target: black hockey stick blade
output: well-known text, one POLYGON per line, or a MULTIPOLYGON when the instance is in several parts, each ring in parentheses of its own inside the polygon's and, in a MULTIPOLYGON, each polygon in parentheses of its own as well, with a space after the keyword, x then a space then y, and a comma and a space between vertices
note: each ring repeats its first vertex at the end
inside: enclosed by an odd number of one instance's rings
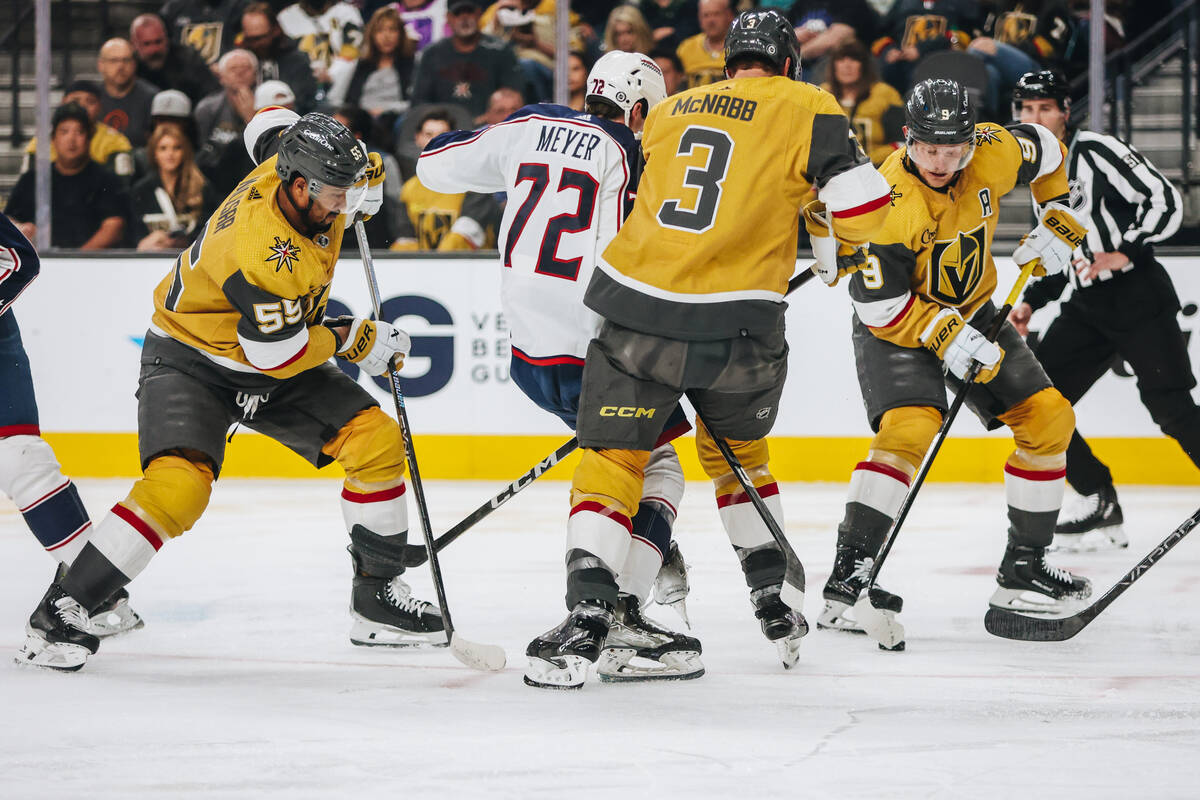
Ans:
POLYGON ((1140 561, 1115 585, 1091 605, 1076 614, 1065 617, 1032 617, 1004 609, 990 608, 984 618, 985 629, 991 634, 1003 638, 1026 641, 1064 641, 1075 636, 1200 523, 1200 508, 1195 512, 1140 561))

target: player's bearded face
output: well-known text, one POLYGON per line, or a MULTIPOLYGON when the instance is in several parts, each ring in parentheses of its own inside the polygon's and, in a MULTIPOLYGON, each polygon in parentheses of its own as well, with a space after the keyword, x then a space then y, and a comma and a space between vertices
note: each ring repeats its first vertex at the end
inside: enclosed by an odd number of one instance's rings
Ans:
POLYGON ((907 148, 909 157, 919 170, 921 178, 929 185, 938 188, 947 185, 958 171, 964 168, 973 154, 973 142, 950 145, 940 145, 917 141, 912 141, 907 148))

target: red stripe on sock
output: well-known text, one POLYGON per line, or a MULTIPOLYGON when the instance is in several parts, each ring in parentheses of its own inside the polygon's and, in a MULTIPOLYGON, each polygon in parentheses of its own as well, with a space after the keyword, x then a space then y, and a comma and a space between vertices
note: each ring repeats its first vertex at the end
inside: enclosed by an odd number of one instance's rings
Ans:
POLYGON ((398 486, 393 488, 377 492, 369 493, 362 493, 354 492, 344 486, 341 497, 350 502, 363 504, 368 503, 381 502, 394 499, 404 495, 406 490, 406 484, 403 483, 398 486))
POLYGON ((641 499, 641 502, 655 501, 661 503, 669 508, 672 513, 673 514, 677 515, 677 510, 674 505, 664 498, 655 496, 646 496, 641 499))
POLYGON ((1006 463, 1004 470, 1008 473, 1018 478, 1034 481, 1051 481, 1065 478, 1066 471, 1065 467, 1060 469, 1045 471, 1024 470, 1006 463))
POLYGON ((661 559, 665 557, 662 552, 654 543, 647 539, 636 534, 631 534, 632 538, 647 545, 656 551, 661 559))
POLYGON ((21 435, 27 435, 40 436, 40 430, 38 425, 20 424, 22 425, 0 426, 0 438, 21 435))
POLYGON ((632 527, 631 520, 625 515, 620 512, 610 508, 599 502, 589 500, 580 503, 572 508, 569 516, 573 516, 577 513, 584 512, 594 513, 612 519, 622 525, 628 531, 632 534, 632 527))
POLYGON ((146 539, 156 552, 161 548, 163 542, 155 531, 143 520, 134 513, 117 503, 111 509, 114 514, 128 524, 146 539))
POLYGON ((68 544, 89 528, 91 527, 90 521, 88 521, 68 537, 62 541, 49 547, 45 548, 47 552, 52 552, 68 544))
POLYGON ((70 485, 70 481, 68 478, 64 483, 49 492, 23 508, 18 509, 21 513, 25 513, 51 497, 62 491, 70 485))
POLYGON ((911 485, 911 478, 903 471, 895 467, 885 464, 877 462, 864 461, 857 464, 854 470, 863 470, 876 472, 885 475, 901 482, 907 486, 911 485))
MULTIPOLYGON (((745 491, 739 491, 726 495, 717 497, 717 504, 719 509, 733 505, 742 504, 750 502, 750 497, 745 491)), ((765 498, 779 494, 779 489, 776 481, 756 488, 761 498, 765 498)))

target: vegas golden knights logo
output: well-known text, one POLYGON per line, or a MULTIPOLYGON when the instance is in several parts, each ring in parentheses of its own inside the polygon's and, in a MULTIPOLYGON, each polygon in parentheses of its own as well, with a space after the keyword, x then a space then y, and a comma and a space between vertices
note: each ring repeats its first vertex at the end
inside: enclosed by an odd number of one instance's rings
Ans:
POLYGON ((219 22, 205 22, 187 25, 183 27, 181 38, 183 44, 187 45, 198 51, 208 64, 214 64, 220 55, 223 24, 219 22))
POLYGON ((998 41, 1016 46, 1021 46, 1032 38, 1036 27, 1037 19, 1035 15, 1019 12, 1011 12, 1002 15, 996 27, 998 41))
POLYGON ((419 219, 418 240, 419 248, 425 250, 432 250, 436 249, 445 236, 449 234, 456 215, 452 212, 435 209, 430 209, 421 213, 419 219))
POLYGON ((873 120, 869 118, 856 116, 851 121, 851 127, 857 138, 860 147, 865 148, 870 147, 872 130, 873 120))
POLYGON ((987 253, 986 224, 982 224, 971 232, 959 232, 954 239, 934 241, 929 266, 929 295, 936 300, 952 306, 961 305, 970 297, 982 279, 987 253))
POLYGON ((907 18, 904 34, 902 38, 902 47, 907 48, 932 39, 945 37, 948 29, 948 25, 946 17, 939 15, 914 15, 907 18))

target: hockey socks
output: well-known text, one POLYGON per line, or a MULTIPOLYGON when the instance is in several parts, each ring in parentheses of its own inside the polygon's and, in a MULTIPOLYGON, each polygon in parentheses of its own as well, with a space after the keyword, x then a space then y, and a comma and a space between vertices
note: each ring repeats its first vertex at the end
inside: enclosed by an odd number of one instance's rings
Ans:
POLYGON ((12 499, 36 538, 49 553, 63 563, 71 563, 84 546, 91 523, 74 484, 64 476, 50 445, 35 433, 0 437, 0 489, 12 499))

